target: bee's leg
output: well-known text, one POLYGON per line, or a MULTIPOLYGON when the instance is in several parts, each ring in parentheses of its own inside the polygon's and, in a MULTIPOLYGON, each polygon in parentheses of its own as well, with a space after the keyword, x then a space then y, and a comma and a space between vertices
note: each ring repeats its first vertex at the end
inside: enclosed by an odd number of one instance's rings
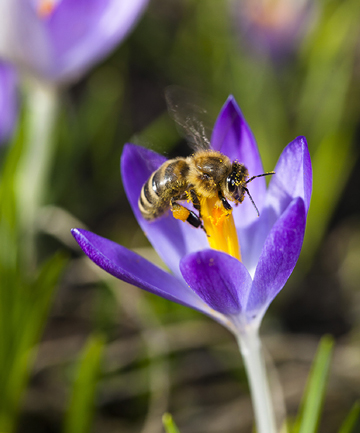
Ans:
POLYGON ((232 208, 231 206, 223 195, 221 191, 218 191, 218 196, 222 203, 225 209, 225 210, 229 211, 233 209, 232 208))
MULTIPOLYGON (((191 199, 195 209, 199 212, 199 218, 202 222, 201 211, 201 207, 199 199, 194 189, 190 189, 189 194, 190 192, 191 199)), ((202 223, 200 227, 204 230, 204 231, 207 236, 209 236, 206 231, 206 230, 202 223)))
POLYGON ((196 210, 199 211, 199 216, 201 219, 201 208, 199 199, 194 189, 192 189, 189 191, 191 198, 191 200, 196 210))
POLYGON ((176 199, 173 198, 171 201, 171 210, 173 214, 174 218, 178 219, 182 221, 187 222, 195 228, 202 227, 202 222, 201 220, 196 214, 185 207, 176 202, 176 199))

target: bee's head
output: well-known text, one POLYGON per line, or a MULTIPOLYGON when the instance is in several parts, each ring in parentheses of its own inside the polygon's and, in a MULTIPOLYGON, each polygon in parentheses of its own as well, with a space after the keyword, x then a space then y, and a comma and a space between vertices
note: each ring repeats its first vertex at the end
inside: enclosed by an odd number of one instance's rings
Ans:
POLYGON ((227 176, 225 184, 226 195, 228 199, 241 203, 243 201, 245 192, 244 186, 246 185, 246 181, 248 177, 248 170, 244 165, 239 163, 235 161, 232 164, 232 169, 229 175, 227 176))
POLYGON ((253 199, 246 185, 256 178, 274 174, 276 173, 273 171, 253 176, 248 180, 248 170, 244 165, 239 163, 235 161, 232 165, 231 173, 227 177, 225 183, 225 190, 227 198, 230 200, 236 201, 236 203, 241 203, 244 199, 245 191, 250 199, 259 217, 259 212, 253 199))

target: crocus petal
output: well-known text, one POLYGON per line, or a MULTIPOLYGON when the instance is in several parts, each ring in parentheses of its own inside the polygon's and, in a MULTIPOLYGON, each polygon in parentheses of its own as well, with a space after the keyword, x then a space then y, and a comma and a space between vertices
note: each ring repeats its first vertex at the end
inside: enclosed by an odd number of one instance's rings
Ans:
POLYGON ((59 70, 52 69, 57 76, 69 77, 75 74, 79 74, 104 57, 129 33, 137 21, 149 0, 134 0, 130 1, 124 0, 94 0, 90 2, 86 0, 62 0, 46 24, 48 34, 53 42, 54 54, 54 59, 58 58, 62 60, 58 66, 59 70))
POLYGON ((185 223, 174 218, 169 211, 163 216, 153 221, 147 221, 142 217, 138 207, 138 201, 142 187, 151 175, 166 159, 152 151, 135 145, 127 144, 124 148, 121 160, 121 171, 125 190, 134 213, 140 225, 147 237, 163 260, 173 273, 180 276, 179 263, 181 258, 187 254, 207 247, 207 241, 205 233, 200 229, 196 229, 185 223))
POLYGON ((312 172, 310 156, 307 144, 305 137, 300 136, 286 146, 279 159, 275 169, 276 174, 271 179, 267 196, 267 205, 273 209, 278 217, 294 198, 301 197, 304 201, 306 212, 309 210, 312 188, 312 172))
MULTIPOLYGON (((229 96, 218 117, 214 127, 211 142, 212 148, 220 151, 229 157, 232 161, 237 160, 245 165, 249 172, 250 177, 264 172, 261 160, 254 137, 244 117, 233 96, 229 96)), ((252 223, 257 217, 257 212, 247 196, 241 205, 234 209, 234 215, 236 226, 246 226, 252 223)), ((249 184, 250 192, 261 213, 262 206, 265 200, 266 186, 265 178, 258 178, 249 184)))
POLYGON ((0 144, 5 141, 10 139, 16 123, 17 115, 17 74, 12 66, 3 62, 0 62, 0 144))
POLYGON ((298 137, 286 146, 279 159, 275 169, 276 174, 272 176, 266 196, 266 204, 262 211, 259 219, 253 224, 245 228, 239 234, 240 241, 244 251, 243 261, 249 270, 251 275, 253 274, 266 238, 275 222, 287 208, 294 198, 299 197, 303 199, 306 212, 309 208, 312 189, 312 170, 310 157, 305 137, 298 137))
POLYGON ((245 267, 241 262, 229 255, 218 251, 208 249, 203 251, 191 254, 183 258, 180 264, 180 269, 185 280, 196 294, 213 309, 228 316, 240 314, 246 302, 251 284, 251 278, 245 267))
POLYGON ((0 8, 0 25, 2 32, 0 39, 0 55, 15 62, 23 68, 44 79, 59 82, 73 80, 86 71, 89 67, 103 58, 128 34, 145 8, 149 0, 94 0, 90 2, 86 0, 4 0, 0 8))
POLYGON ((264 312, 268 306, 285 284, 295 266, 299 256, 304 236, 306 220, 306 213, 303 198, 296 198, 291 203, 272 228, 265 242, 257 265, 249 299, 246 308, 247 312, 256 312, 260 311, 264 312))
POLYGON ((310 0, 294 1, 281 0, 276 2, 260 0, 246 0, 243 2, 236 1, 231 3, 231 14, 235 21, 235 29, 240 37, 241 43, 245 45, 251 54, 262 58, 266 58, 270 55, 274 60, 277 67, 281 66, 281 61, 289 61, 291 54, 298 46, 302 38, 309 29, 317 11, 318 4, 310 0))
POLYGON ((100 267, 112 275, 126 282, 164 298, 195 309, 208 313, 208 308, 203 303, 188 287, 184 282, 159 268, 137 254, 116 243, 83 229, 72 229, 72 234, 87 256, 100 267))

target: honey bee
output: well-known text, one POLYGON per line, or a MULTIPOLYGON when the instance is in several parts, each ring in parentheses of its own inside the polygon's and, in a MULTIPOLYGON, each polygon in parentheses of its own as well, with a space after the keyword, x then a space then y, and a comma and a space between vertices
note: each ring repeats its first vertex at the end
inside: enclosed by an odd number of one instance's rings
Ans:
POLYGON ((160 217, 170 209, 175 218, 187 222, 194 227, 204 229, 201 216, 201 198, 218 198, 217 206, 222 206, 226 211, 230 212, 232 208, 229 201, 233 202, 237 205, 243 202, 246 193, 249 197, 258 214, 258 210, 247 188, 248 183, 258 177, 274 174, 274 172, 268 172, 250 177, 245 165, 237 161, 232 161, 225 155, 220 152, 210 148, 210 140, 206 137, 204 125, 190 116, 180 117, 177 107, 173 107, 168 101, 169 109, 173 111, 173 116, 176 121, 192 140, 195 151, 193 155, 186 157, 178 157, 164 162, 149 178, 142 187, 138 203, 139 209, 144 219, 151 221, 160 217), (184 200, 191 201, 197 214, 179 202, 184 200))
POLYGON ((196 152, 191 156, 185 158, 180 157, 166 161, 153 173, 143 186, 141 192, 138 204, 143 217, 148 220, 153 220, 161 216, 170 209, 176 218, 187 222, 196 228, 200 227, 204 229, 202 224, 200 198, 217 198, 226 211, 231 211, 232 207, 228 201, 234 201, 236 205, 243 202, 246 192, 259 215, 258 210, 247 188, 247 184, 258 177, 274 174, 274 172, 265 173, 248 178, 249 174, 245 165, 236 161, 232 162, 227 156, 217 151, 209 149, 196 152), (184 200, 191 200, 195 209, 199 212, 199 216, 178 202, 184 200))

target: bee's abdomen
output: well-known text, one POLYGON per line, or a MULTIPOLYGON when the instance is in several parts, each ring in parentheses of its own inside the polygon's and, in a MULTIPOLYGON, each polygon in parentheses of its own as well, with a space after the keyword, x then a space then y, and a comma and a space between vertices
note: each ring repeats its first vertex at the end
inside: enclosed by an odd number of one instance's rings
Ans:
POLYGON ((185 158, 177 158, 165 162, 159 169, 154 172, 143 186, 141 192, 138 205, 142 215, 145 219, 151 220, 160 216, 169 209, 171 199, 180 197, 185 192, 187 184, 187 176, 189 168, 185 158))

